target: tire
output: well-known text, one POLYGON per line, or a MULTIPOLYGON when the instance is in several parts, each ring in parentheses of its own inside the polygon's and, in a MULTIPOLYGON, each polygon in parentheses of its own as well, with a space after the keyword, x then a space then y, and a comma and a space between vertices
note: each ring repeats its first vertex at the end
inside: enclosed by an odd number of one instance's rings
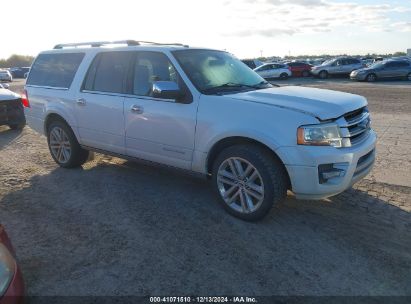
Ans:
POLYGON ((373 73, 369 74, 368 74, 365 79, 367 82, 375 82, 377 80, 377 76, 373 73))
POLYGON ((13 130, 21 130, 25 127, 25 123, 22 123, 18 124, 13 124, 9 125, 9 128, 13 130))
POLYGON ((51 122, 47 129, 47 140, 50 153, 56 163, 60 166, 64 168, 75 168, 80 166, 88 160, 89 156, 89 151, 81 148, 72 130, 65 122, 58 120, 51 122))
POLYGON ((329 76, 327 71, 323 70, 324 71, 319 72, 319 74, 318 74, 321 79, 327 79, 328 77, 329 76))
POLYGON ((411 81, 411 73, 408 73, 406 77, 406 80, 411 81))
POLYGON ((237 145, 229 147, 220 152, 213 165, 212 172, 212 179, 213 189, 219 201, 225 210, 232 215, 243 220, 250 221, 256 221, 266 216, 274 204, 282 202, 286 198, 287 192, 288 178, 283 164, 268 151, 256 145, 247 144, 245 145, 237 145))
POLYGON ((301 73, 302 77, 308 77, 310 73, 308 72, 310 71, 302 71, 302 75, 301 73))
POLYGON ((280 74, 280 79, 284 79, 284 80, 288 78, 288 74, 287 73, 284 73, 280 74))

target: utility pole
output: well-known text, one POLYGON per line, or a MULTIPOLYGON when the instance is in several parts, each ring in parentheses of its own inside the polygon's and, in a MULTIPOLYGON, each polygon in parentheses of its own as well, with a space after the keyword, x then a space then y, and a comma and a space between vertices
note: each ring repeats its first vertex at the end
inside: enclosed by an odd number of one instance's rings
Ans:
POLYGON ((263 56, 263 50, 260 50, 260 58, 264 57, 263 56))

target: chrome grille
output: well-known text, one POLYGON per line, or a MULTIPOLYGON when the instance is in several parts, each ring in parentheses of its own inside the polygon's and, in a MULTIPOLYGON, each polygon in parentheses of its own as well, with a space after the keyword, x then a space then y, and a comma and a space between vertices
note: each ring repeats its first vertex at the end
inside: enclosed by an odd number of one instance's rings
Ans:
POLYGON ((359 144, 368 138, 370 131, 370 124, 371 120, 369 114, 368 107, 364 107, 345 114, 339 121, 340 128, 344 142, 344 146, 353 146, 359 144))

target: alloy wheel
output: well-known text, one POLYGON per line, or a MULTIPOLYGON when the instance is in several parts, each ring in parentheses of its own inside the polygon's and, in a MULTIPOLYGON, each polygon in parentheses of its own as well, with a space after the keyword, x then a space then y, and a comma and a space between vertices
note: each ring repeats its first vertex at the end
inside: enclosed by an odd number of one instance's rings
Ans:
POLYGON ((238 212, 245 213, 251 213, 257 210, 261 205, 264 199, 264 187, 263 180, 259 172, 251 163, 244 159, 237 157, 232 157, 223 161, 218 170, 217 177, 217 185, 221 196, 226 204, 231 208, 238 212))
POLYGON ((373 74, 371 74, 367 76, 367 81, 372 82, 374 82, 376 80, 376 76, 373 74))
POLYGON ((53 155, 57 161, 63 164, 68 162, 70 158, 72 149, 71 150, 71 145, 68 137, 64 130, 62 128, 55 126, 50 132, 49 139, 49 143, 50 149, 53 155))

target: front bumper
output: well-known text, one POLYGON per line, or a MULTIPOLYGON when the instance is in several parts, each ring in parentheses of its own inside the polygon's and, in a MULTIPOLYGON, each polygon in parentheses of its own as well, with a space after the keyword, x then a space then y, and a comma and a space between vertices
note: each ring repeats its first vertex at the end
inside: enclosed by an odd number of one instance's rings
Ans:
POLYGON ((350 74, 350 78, 351 80, 364 81, 366 78, 367 74, 365 73, 358 73, 353 72, 350 74))
POLYGON ((318 75, 320 71, 320 69, 314 69, 316 70, 311 69, 311 71, 310 71, 312 75, 317 76, 318 76, 318 75))
POLYGON ((348 148, 320 147, 311 146, 287 147, 283 147, 277 150, 278 155, 285 157, 283 159, 291 180, 292 190, 298 199, 320 199, 332 196, 341 193, 366 176, 372 169, 375 159, 376 133, 371 130, 367 139, 357 146, 348 148), (330 179, 324 183, 320 183, 319 172, 318 165, 332 164, 336 167, 344 171, 344 175, 330 179))

